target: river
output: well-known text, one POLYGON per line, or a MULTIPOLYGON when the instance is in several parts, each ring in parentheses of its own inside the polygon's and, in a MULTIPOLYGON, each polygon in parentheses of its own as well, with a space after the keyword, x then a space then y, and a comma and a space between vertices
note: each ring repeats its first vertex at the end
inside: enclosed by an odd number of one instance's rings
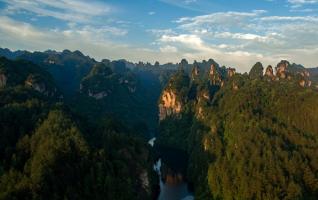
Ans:
MULTIPOLYGON (((193 200, 194 198, 192 194, 188 189, 188 185, 185 181, 181 181, 170 183, 167 182, 169 181, 163 182, 161 171, 162 161, 160 157, 157 162, 154 165, 154 169, 157 173, 159 177, 160 183, 160 193, 158 199, 159 200, 193 200)), ((149 140, 149 144, 153 147, 156 139, 157 138, 151 138, 153 139, 149 140)))

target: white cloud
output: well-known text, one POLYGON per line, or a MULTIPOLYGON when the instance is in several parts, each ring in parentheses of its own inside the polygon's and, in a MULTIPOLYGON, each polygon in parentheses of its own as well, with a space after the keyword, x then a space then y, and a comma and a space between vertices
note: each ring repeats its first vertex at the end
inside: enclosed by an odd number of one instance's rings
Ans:
POLYGON ((155 15, 157 13, 153 11, 151 11, 147 13, 149 14, 147 15, 155 15))
POLYGON ((289 6, 293 9, 290 10, 293 10, 301 8, 304 6, 309 5, 317 4, 318 2, 318 0, 287 0, 287 2, 291 5, 289 6))
POLYGON ((229 32, 234 29, 249 29, 249 25, 252 24, 254 19, 268 12, 264 10, 254 10, 250 12, 237 12, 233 11, 225 12, 220 12, 212 13, 207 15, 203 15, 192 17, 185 17, 179 18, 176 22, 178 25, 178 29, 194 33, 201 34, 207 34, 215 32, 229 32))
POLYGON ((314 12, 317 10, 315 9, 308 8, 304 9, 293 8, 293 9, 288 10, 291 12, 292 12, 307 13, 314 12))
POLYGON ((218 45, 210 45, 197 35, 185 34, 179 35, 162 35, 159 39, 159 45, 168 46, 173 45, 178 47, 178 53, 184 58, 188 59, 190 62, 196 60, 201 60, 206 59, 213 58, 220 62, 220 63, 228 66, 237 67, 238 71, 243 72, 249 70, 250 68, 255 62, 260 60, 265 61, 268 63, 273 62, 273 59, 265 56, 259 53, 252 53, 247 51, 241 50, 234 50, 237 49, 233 47, 233 45, 222 44, 218 45))
POLYGON ((0 28, 4 34, 5 33, 7 35, 19 35, 20 37, 27 38, 43 38, 45 35, 37 30, 29 24, 27 23, 23 23, 15 21, 9 18, 4 16, 0 16, 0 24, 1 24, 0 28))
POLYGON ((231 66, 239 65, 239 71, 243 71, 249 69, 251 65, 258 61, 262 61, 266 64, 270 64, 275 65, 275 63, 282 59, 287 59, 293 62, 301 63, 307 66, 317 66, 316 57, 313 52, 317 52, 318 46, 318 21, 316 16, 269 16, 265 10, 256 10, 249 12, 233 12, 235 11, 213 13, 211 14, 192 17, 182 17, 175 21, 178 25, 178 27, 167 32, 156 32, 157 40, 157 45, 162 46, 172 45, 178 48, 178 53, 184 57, 190 59, 204 59, 213 58, 231 66))
POLYGON ((289 3, 294 4, 300 4, 298 5, 307 4, 313 4, 318 3, 318 0, 288 0, 289 3))
POLYGON ((255 10, 251 12, 236 12, 232 11, 226 12, 219 12, 206 15, 204 15, 193 17, 185 17, 181 18, 176 21, 177 23, 182 24, 183 27, 192 26, 190 27, 206 24, 223 24, 225 25, 239 23, 240 21, 245 19, 249 17, 254 17, 265 12, 267 12, 263 10, 255 10))
POLYGON ((125 35, 128 31, 112 27, 106 26, 98 27, 98 28, 86 25, 87 26, 81 26, 71 25, 72 29, 62 29, 64 30, 54 29, 51 30, 47 29, 40 29, 35 27, 30 24, 20 22, 4 16, 0 16, 0 33, 3 37, 0 39, 1 45, 5 45, 7 47, 13 47, 18 48, 24 46, 28 49, 40 50, 53 49, 51 48, 60 50, 69 48, 72 49, 81 49, 85 51, 91 51, 90 47, 95 46, 103 46, 106 48, 111 49, 117 46, 123 47, 126 45, 122 45, 114 43, 113 37, 121 36, 125 35))
POLYGON ((80 27, 72 27, 72 29, 68 29, 60 31, 65 37, 76 37, 78 36, 87 38, 88 40, 101 41, 107 40, 109 38, 113 36, 122 36, 126 35, 128 31, 123 29, 121 29, 114 27, 106 26, 98 27, 98 28, 87 25, 86 26, 80 27))
POLYGON ((170 36, 172 35, 163 35, 160 39, 160 41, 165 42, 176 42, 184 44, 186 44, 195 48, 202 46, 202 39, 195 35, 180 34, 182 35, 170 36))
POLYGON ((9 48, 13 50, 24 49, 32 51, 43 51, 50 49, 61 51, 65 49, 75 50, 79 50, 86 54, 90 55, 99 60, 104 58, 115 59, 127 59, 137 63, 138 61, 153 62, 159 60, 163 62, 177 61, 182 55, 177 52, 171 52, 172 47, 166 48, 167 51, 170 48, 170 52, 161 52, 155 50, 144 48, 140 48, 121 43, 109 37, 113 34, 118 34, 117 30, 113 30, 109 27, 97 28, 85 26, 83 27, 78 27, 71 24, 72 29, 63 29, 65 30, 54 29, 50 30, 37 28, 27 23, 20 22, 8 17, 0 16, 0 46, 9 48))
POLYGON ((20 11, 25 11, 33 13, 39 16, 46 16, 56 18, 60 20, 70 21, 77 22, 86 22, 90 21, 94 17, 99 16, 103 16, 110 13, 113 8, 106 4, 98 2, 93 1, 75 0, 53 0, 55 1, 49 0, 0 0, 4 2, 8 5, 5 12, 13 14, 20 11))
POLYGON ((174 53, 178 51, 178 49, 177 48, 173 46, 167 45, 168 46, 160 47, 160 51, 166 53, 174 53))
POLYGON ((223 32, 218 32, 213 36, 220 38, 229 38, 233 39, 248 40, 256 40, 266 42, 269 38, 265 36, 255 35, 257 34, 243 33, 239 33, 223 32))
MULTIPOLYGON (((198 0, 158 0, 163 3, 164 3, 177 7, 188 10, 203 12, 201 11, 205 9, 201 7, 203 6, 201 5, 200 5, 198 0)), ((199 2, 202 3, 202 1, 199 2)))
POLYGON ((318 22, 318 17, 314 16, 266 16, 268 17, 264 17, 260 18, 260 20, 265 21, 299 21, 314 22, 318 22))
MULTIPOLYGON (((239 71, 247 71, 258 60, 273 65, 281 59, 286 59, 309 66, 317 66, 316 58, 318 54, 318 16, 271 16, 266 10, 253 10, 249 12, 220 12, 191 17, 183 17, 174 21, 175 28, 144 30, 154 38, 150 46, 139 44, 138 48, 134 46, 125 44, 121 38, 127 35, 130 24, 126 22, 112 21, 112 23, 94 24, 95 18, 102 18, 112 12, 112 7, 105 4, 87 2, 83 0, 59 0, 55 1, 45 0, 0 0, 8 3, 7 12, 30 12, 36 15, 36 19, 41 20, 41 16, 53 17, 65 21, 66 28, 52 29, 39 28, 28 23, 23 23, 4 16, 0 17, 0 44, 6 47, 17 49, 25 48, 31 50, 39 50, 54 49, 58 50, 69 49, 74 50, 78 49, 99 59, 104 58, 118 59, 123 58, 134 61, 145 61, 176 62, 184 57, 190 61, 213 58, 225 65, 237 67, 239 71), (108 24, 116 24, 115 26, 108 24)), ((186 2, 183 0, 164 0, 172 2, 186 2)), ((307 2, 302 4, 312 4, 307 2)))
POLYGON ((184 0, 184 3, 187 4, 191 4, 197 2, 197 0, 184 0))

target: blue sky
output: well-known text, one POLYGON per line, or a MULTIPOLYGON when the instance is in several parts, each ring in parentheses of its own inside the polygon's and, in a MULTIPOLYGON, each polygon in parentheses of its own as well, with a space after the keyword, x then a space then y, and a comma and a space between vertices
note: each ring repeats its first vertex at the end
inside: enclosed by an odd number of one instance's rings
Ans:
POLYGON ((213 0, 89 0, 0 0, 0 46, 14 49, 38 50, 42 51, 49 49, 61 50, 66 49, 79 50, 97 59, 107 58, 112 59, 119 59, 124 58, 135 62, 142 61, 177 62, 184 58, 190 61, 213 58, 221 64, 237 68, 240 71, 246 71, 257 61, 273 65, 282 59, 287 59, 294 62, 303 64, 307 67, 318 67, 318 0, 213 0))

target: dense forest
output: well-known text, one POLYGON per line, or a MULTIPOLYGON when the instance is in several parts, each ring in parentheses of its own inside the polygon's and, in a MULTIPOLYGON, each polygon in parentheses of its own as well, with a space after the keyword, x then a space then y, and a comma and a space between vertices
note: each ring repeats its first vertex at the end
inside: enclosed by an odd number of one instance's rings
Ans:
POLYGON ((316 199, 318 194, 318 128, 317 124, 318 102, 318 95, 317 90, 306 77, 304 68, 283 61, 276 66, 277 75, 271 73, 271 65, 266 69, 266 73, 263 77, 263 67, 261 63, 256 63, 248 74, 231 74, 230 68, 226 77, 222 74, 223 69, 212 65, 208 78, 198 78, 199 74, 188 73, 181 69, 172 77, 164 90, 160 105, 167 106, 162 111, 165 115, 160 124, 160 133, 158 137, 158 144, 172 146, 188 153, 189 161, 187 176, 195 187, 195 199, 316 199), (172 105, 178 105, 182 108, 175 111, 172 105), (167 93, 176 98, 166 98, 167 93), (283 66, 285 71, 279 71, 283 66), (190 76, 195 77, 190 81, 190 76))
POLYGON ((28 61, 20 60, 12 61, 2 57, 0 61, 1 86, 0 93, 0 122, 1 130, 0 141, 1 145, 0 152, 0 199, 143 199, 151 199, 154 192, 157 178, 152 170, 153 158, 144 136, 147 126, 130 126, 110 116, 105 116, 94 122, 80 112, 70 108, 58 86, 54 82, 54 78, 39 66, 28 61))
POLYGON ((0 49, 0 82, 0 199, 157 199, 159 179, 152 166, 160 155, 163 159, 163 173, 177 167, 193 189, 195 199, 318 199, 318 105, 317 68, 307 69, 300 65, 282 61, 275 67, 268 66, 265 70, 261 62, 256 63, 248 73, 240 74, 233 69, 222 66, 212 59, 191 64, 185 58, 179 63, 132 63, 125 60, 110 61, 106 59, 97 61, 77 51, 13 52, 7 49, 0 49), (147 141, 156 135, 155 148, 151 148, 147 141))

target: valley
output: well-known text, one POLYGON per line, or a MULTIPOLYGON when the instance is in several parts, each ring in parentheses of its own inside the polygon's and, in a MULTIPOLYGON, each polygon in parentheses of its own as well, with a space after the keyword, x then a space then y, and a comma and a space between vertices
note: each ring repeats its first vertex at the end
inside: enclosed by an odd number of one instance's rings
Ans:
POLYGON ((265 67, 258 61, 248 73, 239 73, 233 68, 222 66, 212 59, 191 63, 184 59, 175 64, 166 64, 134 63, 124 60, 105 60, 98 61, 77 51, 49 51, 41 52, 13 51, 1 49, 0 68, 0 146, 0 199, 157 199, 161 200, 220 199, 315 199, 318 193, 318 125, 318 86, 315 70, 283 60, 274 67, 270 66, 265 67))
POLYGON ((0 200, 318 200, 318 4, 318 0, 231 0, 58 0, 0 0, 0 200))

